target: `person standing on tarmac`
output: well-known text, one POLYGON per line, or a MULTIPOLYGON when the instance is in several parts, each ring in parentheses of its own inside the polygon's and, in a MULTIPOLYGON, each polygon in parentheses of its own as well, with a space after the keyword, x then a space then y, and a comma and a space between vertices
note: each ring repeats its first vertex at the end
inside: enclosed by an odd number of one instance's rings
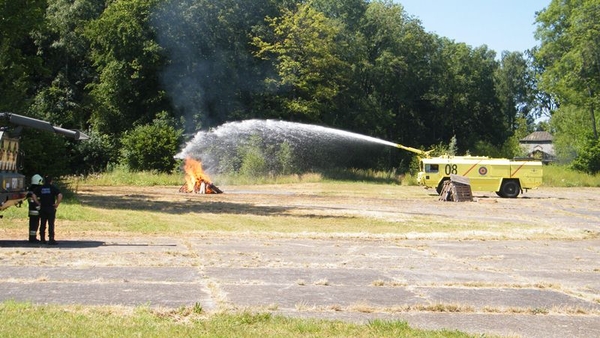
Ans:
POLYGON ((37 232, 39 227, 40 221, 39 213, 40 205, 36 203, 32 196, 35 189, 39 186, 43 185, 43 178, 39 174, 35 174, 31 180, 31 185, 27 194, 26 197, 28 201, 29 230, 29 242, 34 243, 40 242, 37 239, 37 232))
POLYGON ((45 238, 45 234, 46 224, 48 224, 49 241, 48 244, 53 245, 59 244, 55 240, 55 224, 56 210, 61 202, 63 197, 63 195, 57 187, 53 185, 53 181, 51 177, 47 176, 46 177, 43 185, 36 188, 34 191, 32 196, 34 201, 40 205, 40 220, 41 218, 40 231, 41 243, 46 243, 45 238))

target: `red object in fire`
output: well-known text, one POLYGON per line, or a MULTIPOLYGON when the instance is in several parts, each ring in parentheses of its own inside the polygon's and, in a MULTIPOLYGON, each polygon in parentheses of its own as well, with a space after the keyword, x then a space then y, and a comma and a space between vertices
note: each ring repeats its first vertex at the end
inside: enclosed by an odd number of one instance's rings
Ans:
POLYGON ((186 158, 184 166, 185 178, 186 183, 179 189, 180 192, 205 194, 222 193, 222 191, 211 182, 210 179, 206 173, 204 173, 201 162, 188 157, 186 158))

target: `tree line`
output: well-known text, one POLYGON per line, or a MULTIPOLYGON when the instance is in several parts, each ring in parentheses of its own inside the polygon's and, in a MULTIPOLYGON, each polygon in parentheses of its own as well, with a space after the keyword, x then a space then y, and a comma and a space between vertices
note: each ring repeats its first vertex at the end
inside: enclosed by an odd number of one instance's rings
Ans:
MULTIPOLYGON (((24 131, 22 147, 27 151, 24 172, 79 173, 98 172, 119 164, 133 170, 171 171, 177 166, 174 157, 188 135, 232 121, 253 118, 276 119, 328 126, 425 149, 454 141, 459 153, 511 157, 519 154, 518 140, 540 126, 555 132, 559 154, 588 171, 600 155, 595 117, 599 82, 597 17, 599 0, 553 1, 535 17, 540 45, 527 52, 503 51, 499 54, 485 46, 470 46, 426 31, 419 20, 405 11, 401 4, 385 0, 247 0, 24 0, 20 1, 0 0, 0 109, 43 119, 67 128, 82 129, 92 136, 89 141, 76 143, 32 130, 24 131), (534 120, 543 115, 551 116, 549 124, 537 125, 534 120)), ((412 155, 396 149, 387 153, 373 153, 372 166, 397 167, 412 155)))

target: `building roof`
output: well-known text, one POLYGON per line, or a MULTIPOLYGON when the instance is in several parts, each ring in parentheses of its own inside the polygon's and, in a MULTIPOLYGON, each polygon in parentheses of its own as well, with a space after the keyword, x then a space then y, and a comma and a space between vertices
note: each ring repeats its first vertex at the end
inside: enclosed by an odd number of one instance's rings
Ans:
POLYGON ((528 143, 523 145, 529 155, 530 155, 536 152, 541 152, 549 155, 553 157, 555 157, 556 156, 553 144, 542 144, 528 143))
POLYGON ((524 138, 520 140, 520 142, 525 143, 529 143, 552 142, 553 138, 552 134, 546 131, 535 131, 524 138))

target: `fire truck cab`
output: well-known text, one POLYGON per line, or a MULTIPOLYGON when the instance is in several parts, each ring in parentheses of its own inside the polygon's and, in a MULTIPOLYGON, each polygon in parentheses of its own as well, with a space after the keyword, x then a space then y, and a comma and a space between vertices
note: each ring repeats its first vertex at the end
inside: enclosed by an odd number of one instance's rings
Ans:
POLYGON ((435 188, 440 194, 445 181, 450 179, 451 174, 463 176, 469 178, 471 189, 475 191, 494 191, 499 197, 510 198, 515 198, 524 190, 536 188, 542 184, 543 170, 541 161, 533 160, 516 160, 471 156, 443 156, 431 158, 420 158, 420 169, 417 180, 420 185, 435 188))

